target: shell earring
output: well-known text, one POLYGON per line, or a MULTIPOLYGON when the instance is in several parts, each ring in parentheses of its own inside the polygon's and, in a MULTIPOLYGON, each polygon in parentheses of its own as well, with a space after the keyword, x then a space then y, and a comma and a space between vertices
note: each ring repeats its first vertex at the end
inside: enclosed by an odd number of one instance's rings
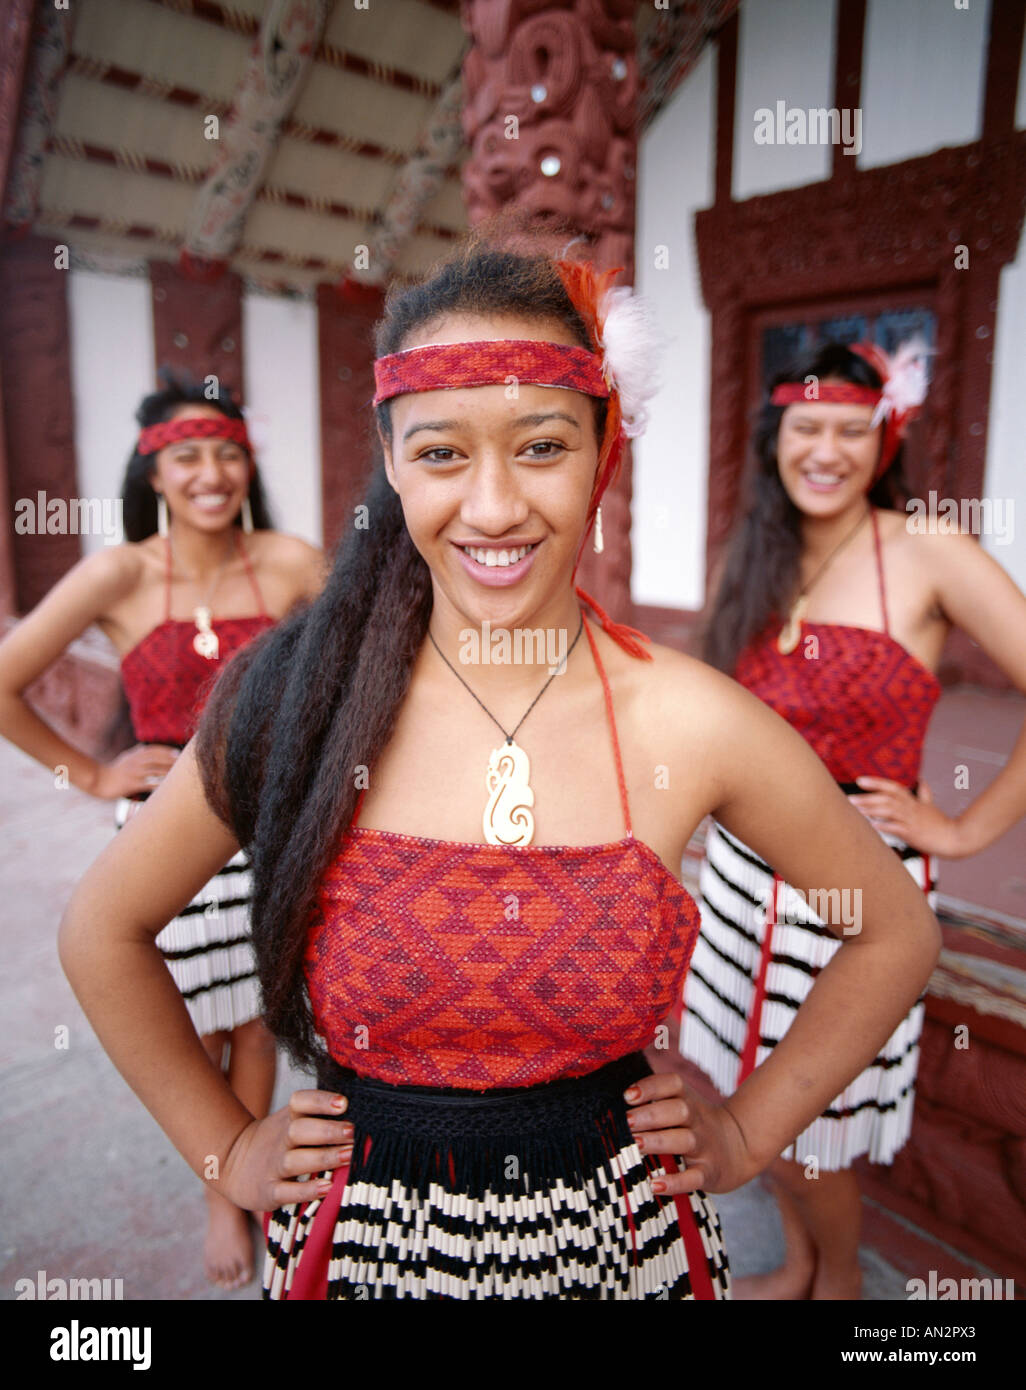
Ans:
POLYGON ((242 501, 241 508, 242 528, 245 534, 249 534, 253 532, 254 528, 252 510, 249 495, 247 494, 242 501))
POLYGON ((594 535, 593 538, 593 547, 596 554, 602 553, 604 546, 604 542, 602 528, 602 521, 601 506, 599 506, 596 511, 594 535))
POLYGON ((165 538, 169 537, 169 517, 168 508, 165 496, 162 492, 157 492, 157 507, 158 533, 160 537, 165 538))

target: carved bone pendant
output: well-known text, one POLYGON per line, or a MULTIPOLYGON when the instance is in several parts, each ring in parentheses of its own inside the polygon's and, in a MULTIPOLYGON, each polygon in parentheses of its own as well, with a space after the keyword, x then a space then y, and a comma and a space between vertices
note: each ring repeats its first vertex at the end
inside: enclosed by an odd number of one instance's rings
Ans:
POLYGON ((529 785, 530 765, 526 753, 514 741, 510 740, 491 752, 486 777, 486 788, 490 796, 483 815, 483 831, 486 841, 491 844, 524 846, 531 843, 534 831, 534 818, 529 808, 534 805, 534 794, 529 785))

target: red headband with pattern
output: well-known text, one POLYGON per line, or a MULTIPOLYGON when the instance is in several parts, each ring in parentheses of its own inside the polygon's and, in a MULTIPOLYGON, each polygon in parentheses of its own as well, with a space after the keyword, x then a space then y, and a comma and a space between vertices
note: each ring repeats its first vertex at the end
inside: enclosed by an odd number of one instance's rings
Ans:
POLYGON ((145 427, 140 433, 136 448, 140 455, 152 454, 171 444, 190 439, 222 438, 238 444, 252 454, 252 449, 245 421, 221 415, 217 416, 187 416, 145 427))
POLYGON ((877 405, 883 395, 881 390, 845 382, 839 383, 828 382, 822 383, 787 382, 775 387, 770 398, 772 405, 785 405, 797 403, 832 403, 866 405, 877 405))
POLYGON ((395 396, 411 392, 502 384, 513 378, 523 382, 575 390, 595 397, 608 397, 611 388, 603 376, 600 359, 594 353, 582 347, 535 340, 501 339, 427 345, 408 349, 376 359, 374 366, 376 392, 373 402, 374 407, 395 396))

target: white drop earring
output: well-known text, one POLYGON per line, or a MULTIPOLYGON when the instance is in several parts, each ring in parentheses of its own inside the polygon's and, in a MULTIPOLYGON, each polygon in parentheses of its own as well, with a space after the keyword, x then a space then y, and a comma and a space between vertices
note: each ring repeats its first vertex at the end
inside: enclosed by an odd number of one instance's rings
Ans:
POLYGON ((166 499, 162 492, 157 492, 157 507, 158 533, 160 537, 165 538, 169 537, 169 514, 166 499))
POLYGON ((242 528, 245 534, 249 534, 253 532, 254 528, 252 510, 248 493, 244 498, 241 505, 242 528))
POLYGON ((593 547, 596 554, 602 553, 604 546, 604 542, 602 528, 602 522, 601 505, 596 509, 595 525, 593 539, 593 547))

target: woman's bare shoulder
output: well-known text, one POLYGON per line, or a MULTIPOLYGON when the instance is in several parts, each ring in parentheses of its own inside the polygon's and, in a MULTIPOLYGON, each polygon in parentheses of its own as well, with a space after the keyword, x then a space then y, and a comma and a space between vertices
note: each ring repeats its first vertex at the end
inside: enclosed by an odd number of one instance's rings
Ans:
POLYGON ((264 557, 275 562, 287 562, 301 557, 306 558, 319 557, 323 555, 323 551, 302 538, 291 533, 275 530, 258 530, 247 534, 246 539, 251 548, 258 547, 264 557))
POLYGON ((652 660, 634 658, 619 649, 618 674, 626 703, 639 730, 655 730, 662 739, 678 731, 686 742, 718 733, 755 707, 760 708, 759 702, 732 679, 696 657, 669 646, 653 642, 645 646, 652 660))
POLYGON ((90 594, 97 603, 105 607, 114 605, 135 593, 149 575, 157 573, 157 557, 148 539, 141 542, 127 542, 112 546, 104 546, 83 557, 66 576, 64 583, 72 582, 77 589, 90 594))
POLYGON ((304 596, 315 597, 320 591, 327 576, 329 561, 324 551, 303 539, 290 533, 269 530, 250 533, 246 539, 257 563, 273 572, 287 584, 292 598, 304 596))

